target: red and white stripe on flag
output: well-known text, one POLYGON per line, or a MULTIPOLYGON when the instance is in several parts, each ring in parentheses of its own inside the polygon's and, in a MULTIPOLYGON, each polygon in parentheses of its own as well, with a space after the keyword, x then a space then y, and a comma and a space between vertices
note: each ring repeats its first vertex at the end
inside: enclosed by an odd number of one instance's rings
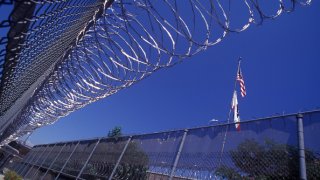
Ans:
POLYGON ((240 66, 238 69, 237 76, 236 80, 239 82, 240 86, 241 95, 243 98, 246 94, 246 90, 244 80, 242 74, 240 66))

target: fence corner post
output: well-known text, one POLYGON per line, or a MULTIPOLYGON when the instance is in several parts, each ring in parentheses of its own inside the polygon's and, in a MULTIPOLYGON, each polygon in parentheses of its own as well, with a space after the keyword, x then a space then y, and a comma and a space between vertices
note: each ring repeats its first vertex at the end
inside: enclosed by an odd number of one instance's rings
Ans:
POLYGON ((169 180, 172 180, 177 166, 179 161, 180 157, 185 141, 188 131, 188 129, 185 129, 180 143, 178 151, 176 155, 175 159, 170 175, 169 180))
POLYGON ((303 118, 303 114, 300 113, 296 115, 297 121, 298 130, 297 132, 298 134, 298 141, 299 159, 299 175, 301 180, 307 180, 306 166, 305 157, 305 152, 304 139, 304 135, 303 118))

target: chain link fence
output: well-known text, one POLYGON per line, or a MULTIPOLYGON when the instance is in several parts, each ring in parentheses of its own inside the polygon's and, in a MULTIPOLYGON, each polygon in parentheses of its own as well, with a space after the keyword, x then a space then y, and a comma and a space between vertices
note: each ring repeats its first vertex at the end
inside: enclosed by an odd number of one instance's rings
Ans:
POLYGON ((212 126, 140 135, 127 136, 115 138, 103 138, 70 142, 63 142, 52 144, 36 145, 22 161, 14 163, 11 168, 26 179, 157 179, 173 179, 177 180, 190 179, 291 179, 300 179, 303 170, 301 160, 305 162, 306 175, 308 179, 320 179, 320 145, 316 139, 320 134, 320 111, 303 112, 303 121, 304 138, 299 135, 299 121, 296 114, 254 120, 242 122, 240 131, 235 128, 235 124, 220 124, 212 126), (304 147, 300 144, 304 139, 304 147), (304 152, 305 158, 299 153, 304 152))

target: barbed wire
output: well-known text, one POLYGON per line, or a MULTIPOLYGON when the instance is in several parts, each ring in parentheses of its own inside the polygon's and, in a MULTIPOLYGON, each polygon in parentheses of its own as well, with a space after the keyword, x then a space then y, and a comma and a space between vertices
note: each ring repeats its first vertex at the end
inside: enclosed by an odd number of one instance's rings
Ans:
MULTIPOLYGON (((54 122, 58 119, 88 104, 111 95, 143 79, 159 69, 172 66, 220 42, 230 33, 244 31, 252 24, 260 24, 266 19, 273 19, 285 12, 293 12, 297 4, 309 5, 311 0, 302 1, 292 0, 265 1, 253 0, 231 1, 209 0, 188 0, 184 2, 177 0, 119 0, 57 1, 24 1, 22 6, 27 6, 31 12, 24 10, 17 14, 11 13, 11 17, 9 22, 11 29, 8 34, 6 52, 2 55, 3 67, 0 90, 0 108, 2 135, 1 139, 5 143, 17 138, 34 129, 54 122), (22 31, 17 32, 17 28, 20 24, 22 31), (14 49, 7 49, 11 45, 14 49), (25 13, 21 17, 21 12, 25 13)), ((15 10, 20 9, 16 5, 15 10)))

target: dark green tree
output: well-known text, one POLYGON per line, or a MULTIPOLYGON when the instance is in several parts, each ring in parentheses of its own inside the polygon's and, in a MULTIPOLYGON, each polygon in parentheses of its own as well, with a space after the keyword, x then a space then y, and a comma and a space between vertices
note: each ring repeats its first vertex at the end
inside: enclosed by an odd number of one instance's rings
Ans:
MULTIPOLYGON (((281 144, 277 143, 272 140, 266 140, 263 144, 259 144, 258 142, 253 139, 248 139, 238 145, 237 149, 230 152, 232 160, 237 167, 239 172, 229 167, 221 167, 215 172, 219 175, 228 179, 247 179, 253 177, 256 179, 298 179, 299 175, 299 160, 298 151, 297 147, 285 144, 281 144)), ((315 153, 307 149, 305 152, 307 168, 307 175, 309 179, 320 179, 320 159, 315 154, 315 153)))
MULTIPOLYGON (((82 178, 87 179, 98 179, 101 177, 106 177, 110 176, 122 152, 127 141, 127 137, 122 137, 122 127, 117 126, 108 132, 108 139, 105 139, 105 145, 101 147, 97 147, 96 151, 92 157, 90 162, 88 163, 87 168, 83 174, 82 178)), ((113 179, 135 179, 140 180, 147 179, 147 175, 148 165, 149 160, 147 155, 135 141, 130 141, 124 154, 113 176, 113 179)))
POLYGON ((4 176, 4 180, 22 180, 22 176, 21 178, 15 171, 8 170, 10 171, 5 172, 4 176))
POLYGON ((115 138, 122 136, 122 128, 119 126, 114 127, 112 130, 111 129, 108 133, 108 137, 115 138))
POLYGON ((224 165, 220 167, 215 171, 217 172, 215 172, 217 176, 222 177, 224 179, 243 179, 239 173, 234 169, 224 165))
MULTIPOLYGON (((119 166, 118 167, 116 172, 115 177, 123 179, 145 179, 147 178, 148 160, 148 156, 143 151, 136 143, 131 141, 127 148, 119 166)), ((110 138, 114 138, 119 139, 122 135, 122 128, 119 126, 117 126, 108 132, 108 137, 110 138)), ((115 146, 115 152, 121 152, 123 148, 119 146, 115 146)))

